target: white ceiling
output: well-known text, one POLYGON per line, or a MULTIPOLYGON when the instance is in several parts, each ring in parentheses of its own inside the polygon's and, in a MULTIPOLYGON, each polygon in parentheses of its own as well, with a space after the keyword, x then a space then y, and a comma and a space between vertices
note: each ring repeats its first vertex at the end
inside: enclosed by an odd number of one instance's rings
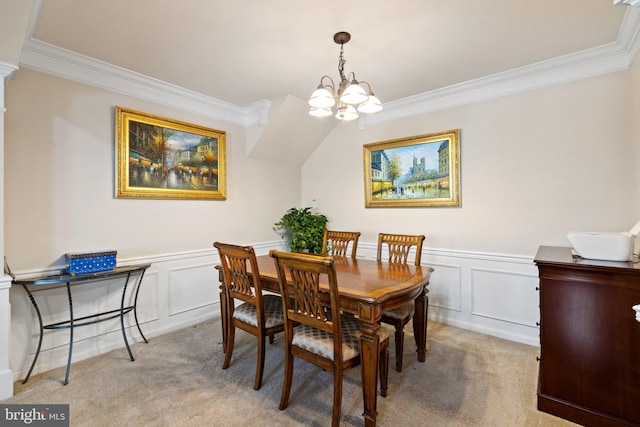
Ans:
POLYGON ((358 79, 368 81, 383 103, 400 99, 615 42, 625 13, 630 6, 613 4, 612 0, 406 0, 399 2, 384 0, 353 1, 251 0, 220 1, 216 0, 37 0, 30 32, 34 39, 170 83, 240 107, 245 107, 263 99, 272 100, 290 95, 305 101, 326 73, 336 80, 339 48, 333 41, 333 33, 344 30, 351 33, 353 39, 345 46, 346 72, 355 72, 358 79))
POLYGON ((333 42, 334 33, 347 30, 353 37, 345 46, 346 72, 355 72, 358 79, 367 81, 386 107, 382 113, 360 116, 359 127, 488 99, 628 68, 640 51, 640 7, 634 7, 640 0, 448 0, 365 0, 315 2, 307 0, 179 0, 0 0, 0 76, 12 74, 18 65, 61 77, 245 127, 247 156, 301 166, 337 125, 354 126, 331 118, 319 119, 307 115, 306 101, 324 74, 338 80, 337 64, 340 47, 333 42))

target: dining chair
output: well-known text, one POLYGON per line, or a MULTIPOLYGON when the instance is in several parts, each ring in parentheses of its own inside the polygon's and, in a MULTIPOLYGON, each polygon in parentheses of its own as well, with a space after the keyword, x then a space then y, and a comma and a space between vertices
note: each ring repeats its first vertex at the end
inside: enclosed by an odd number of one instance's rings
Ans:
POLYGON ((356 258, 358 240, 361 234, 360 232, 337 231, 331 230, 325 230, 322 248, 322 254, 326 256, 341 256, 346 257, 348 252, 349 245, 351 242, 351 258, 356 258))
MULTIPOLYGON (((422 247, 425 235, 412 235, 379 233, 378 237, 377 254, 377 260, 381 262, 383 249, 386 247, 388 255, 388 262, 391 264, 407 264, 411 250, 415 247, 415 256, 414 263, 416 266, 420 265, 422 247)), ((383 311, 381 319, 381 322, 395 326, 396 371, 402 372, 404 335, 404 326, 413 318, 415 324, 415 304, 413 301, 392 310, 383 311)), ((416 328, 414 323, 414 333, 416 328)), ((428 296, 426 302, 428 305, 428 296)))
POLYGON ((270 344, 274 342, 274 334, 284 331, 283 309, 280 296, 270 294, 263 294, 259 272, 254 249, 250 246, 241 246, 216 242, 213 245, 218 249, 223 275, 226 303, 225 321, 227 330, 227 340, 223 370, 229 367, 234 347, 235 329, 239 328, 257 337, 258 345, 257 365, 254 386, 257 391, 261 386, 264 368, 265 354, 265 339, 268 335, 270 344), (235 300, 240 304, 235 308, 235 300))
MULTIPOLYGON (((288 405, 292 382, 294 356, 305 360, 333 373, 334 383, 332 426, 339 426, 341 414, 343 371, 360 364, 360 340, 359 321, 353 316, 345 316, 341 315, 335 266, 333 258, 300 253, 283 252, 272 250, 269 255, 274 258, 283 302, 286 340, 284 380, 279 408, 283 411, 288 405), (327 278, 328 284, 328 293, 320 288, 320 277, 327 278)), ((379 371, 382 397, 387 395, 389 335, 385 331, 379 330, 380 344, 379 371)))

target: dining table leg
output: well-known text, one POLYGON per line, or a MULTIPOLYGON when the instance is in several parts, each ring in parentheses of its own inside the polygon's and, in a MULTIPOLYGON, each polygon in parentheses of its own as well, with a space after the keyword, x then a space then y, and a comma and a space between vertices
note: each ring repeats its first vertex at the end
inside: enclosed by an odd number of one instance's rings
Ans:
POLYGON ((427 318, 428 300, 427 295, 428 289, 424 285, 419 296, 415 300, 415 309, 413 321, 414 331, 417 348, 418 358, 419 362, 424 362, 426 358, 427 322, 427 318))
POLYGON ((380 328, 380 312, 379 307, 361 306, 359 315, 361 336, 360 337, 360 349, 362 381, 364 410, 363 414, 365 426, 370 427, 376 426, 377 409, 377 398, 378 368, 380 348, 380 338, 378 332, 380 328), (372 315, 374 313, 378 313, 378 316, 372 315))

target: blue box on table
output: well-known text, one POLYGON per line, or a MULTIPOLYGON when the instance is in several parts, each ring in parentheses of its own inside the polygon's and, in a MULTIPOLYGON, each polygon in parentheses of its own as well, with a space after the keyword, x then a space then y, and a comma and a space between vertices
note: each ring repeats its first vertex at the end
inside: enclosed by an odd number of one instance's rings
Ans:
POLYGON ((71 275, 82 274, 113 270, 116 265, 116 257, 117 251, 113 250, 103 250, 105 251, 77 253, 69 253, 65 254, 66 266, 66 273, 71 275))

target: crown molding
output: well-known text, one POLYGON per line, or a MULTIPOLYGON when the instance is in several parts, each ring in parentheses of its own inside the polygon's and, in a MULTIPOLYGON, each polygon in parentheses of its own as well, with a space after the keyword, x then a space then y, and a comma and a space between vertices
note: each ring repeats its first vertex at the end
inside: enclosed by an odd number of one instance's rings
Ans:
POLYGON ((639 36, 640 30, 640 8, 631 8, 626 11, 616 42, 562 56, 462 83, 423 93, 418 95, 387 103, 383 112, 368 117, 367 123, 371 124, 384 122, 496 98, 608 73, 628 69, 637 55, 640 48, 639 36))
POLYGON ((527 91, 625 69, 629 66, 628 55, 620 50, 617 44, 612 44, 514 69, 458 84, 449 86, 399 100, 386 103, 384 111, 368 118, 368 123, 373 124, 455 107, 515 94, 527 91))
POLYGON ((20 62, 25 67, 74 81, 102 88, 115 92, 169 106, 242 126, 247 126, 247 116, 251 116, 250 112, 253 108, 246 109, 145 75, 92 58, 31 38, 24 44, 20 62))
POLYGON ((15 72, 16 71, 18 70, 18 66, 8 63, 0 61, 0 78, 4 78, 5 82, 10 80, 15 72))
MULTIPOLYGON (((503 72, 386 103, 384 111, 366 117, 366 125, 375 124, 510 95, 616 71, 628 69, 640 50, 640 7, 627 9, 615 42, 503 72)), ((156 79, 43 42, 31 37, 24 44, 20 64, 26 67, 63 78, 106 89, 115 92, 169 106, 245 127, 264 125, 268 120, 269 100, 260 100, 248 107, 241 107, 156 79)), ((3 64, 0 64, 0 75, 4 72, 3 64)), ((625 0, 631 2, 640 3, 640 0, 625 0)), ((365 123, 361 122, 359 127, 363 128, 365 123)))
POLYGON ((632 6, 636 6, 640 5, 640 0, 613 0, 613 3, 616 4, 628 5, 632 6))
MULTIPOLYGON (((13 77, 15 72, 18 68, 16 65, 0 61, 0 114, 6 113, 6 109, 4 105, 5 100, 4 97, 4 85, 11 81, 13 77)), ((0 117, 0 130, 2 127, 2 120, 0 117)), ((0 135, 0 139, 2 139, 2 135, 0 135)))
MULTIPOLYGON (((623 21, 619 30, 616 42, 624 52, 626 52, 629 58, 629 65, 631 65, 637 56, 640 49, 640 8, 634 8, 628 8, 625 14, 623 21)), ((640 0, 637 0, 640 4, 640 0)))

